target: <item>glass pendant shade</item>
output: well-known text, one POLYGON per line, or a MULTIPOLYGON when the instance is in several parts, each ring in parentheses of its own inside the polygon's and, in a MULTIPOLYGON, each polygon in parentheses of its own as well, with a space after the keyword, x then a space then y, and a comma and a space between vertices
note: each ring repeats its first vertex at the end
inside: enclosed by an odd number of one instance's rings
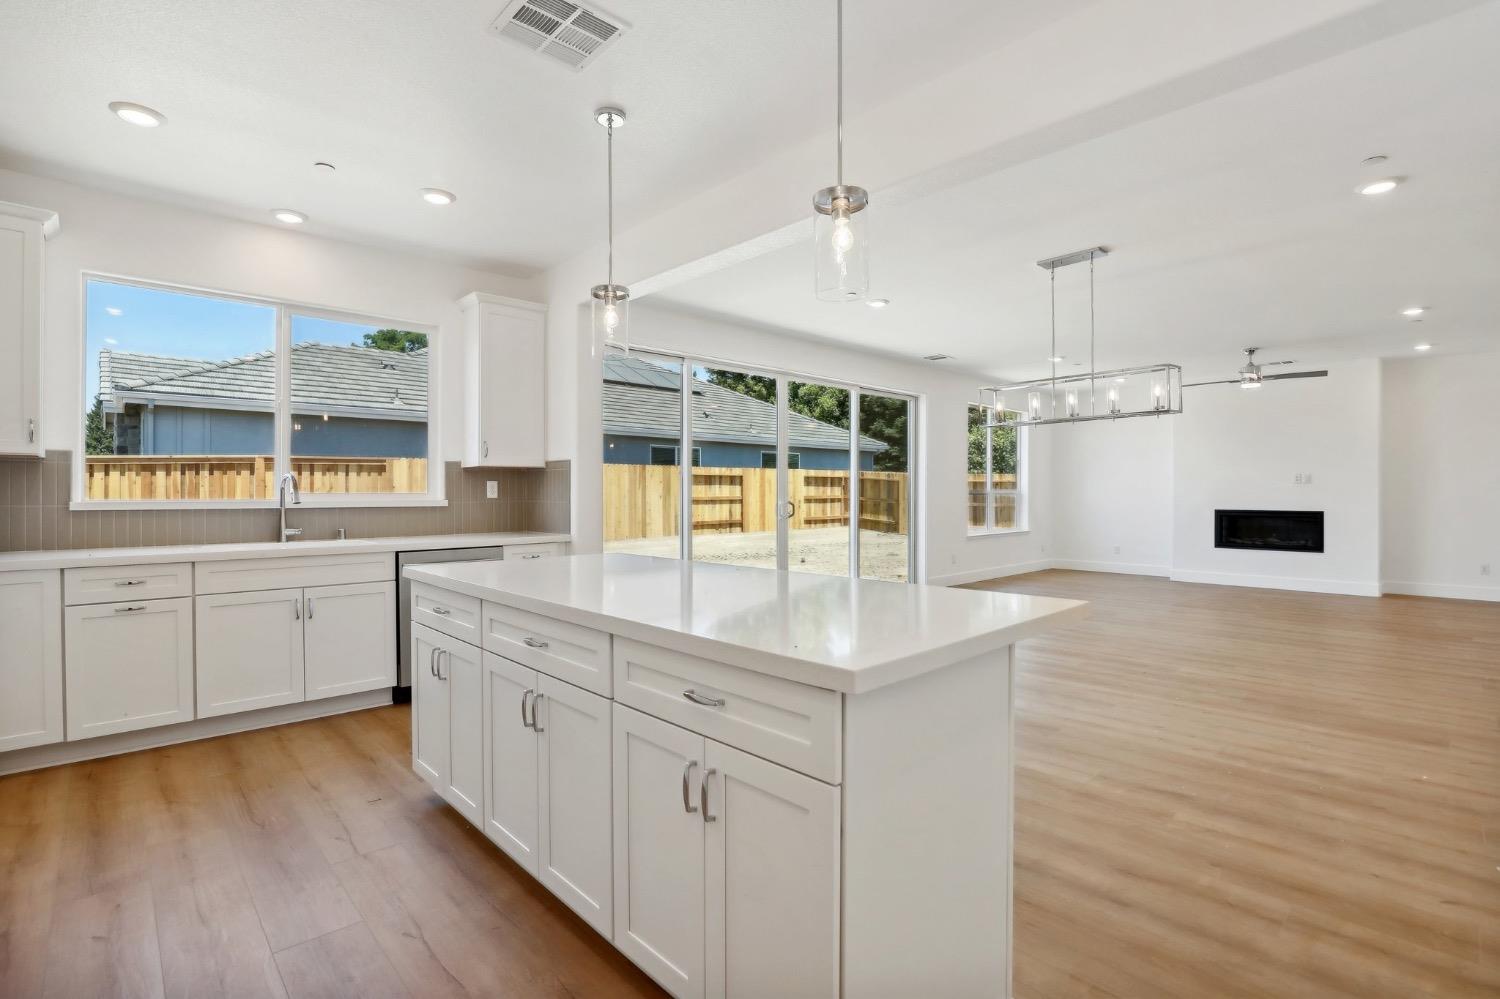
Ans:
POLYGON ((629 353, 629 290, 624 285, 595 285, 591 291, 592 303, 592 329, 596 355, 608 350, 629 353))
POLYGON ((815 210, 816 295, 821 301, 850 302, 866 299, 869 289, 869 244, 865 209, 868 202, 868 194, 859 187, 833 187, 820 190, 814 200, 815 210))

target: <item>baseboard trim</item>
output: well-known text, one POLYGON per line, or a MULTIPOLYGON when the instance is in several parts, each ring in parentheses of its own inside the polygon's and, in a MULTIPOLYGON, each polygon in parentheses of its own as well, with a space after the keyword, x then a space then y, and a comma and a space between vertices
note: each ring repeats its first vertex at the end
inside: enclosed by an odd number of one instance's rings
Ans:
POLYGON ((1190 570, 1173 570, 1169 577, 1172 581, 1331 594, 1377 597, 1381 595, 1381 585, 1375 582, 1286 577, 1190 570))
POLYGON ((389 687, 311 701, 278 706, 243 713, 205 718, 179 724, 110 735, 74 742, 64 742, 15 750, 0 755, 0 776, 105 757, 372 708, 392 703, 392 693, 389 687))
POLYGON ((1168 565, 1159 565, 1059 559, 1051 563, 1052 568, 1080 571, 1137 575, 1161 577, 1168 577, 1171 571, 1168 565))
POLYGON ((1045 570, 1053 567, 1054 562, 1045 559, 1007 565, 929 577, 926 581, 928 585, 941 586, 953 586, 1045 570))
POLYGON ((1384 593, 1477 601, 1500 602, 1500 585, 1490 586, 1478 586, 1451 584, 1387 581, 1382 584, 1384 593))

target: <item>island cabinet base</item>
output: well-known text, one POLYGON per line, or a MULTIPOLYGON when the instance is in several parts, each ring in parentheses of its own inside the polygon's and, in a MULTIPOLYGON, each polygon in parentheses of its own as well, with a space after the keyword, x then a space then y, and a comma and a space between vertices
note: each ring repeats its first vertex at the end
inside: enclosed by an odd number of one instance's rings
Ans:
MULTIPOLYGON (((588 644, 612 666, 583 685, 552 639, 580 625, 486 601, 480 619, 514 624, 485 648, 414 623, 413 767, 444 799, 678 999, 876 999, 932 995, 952 999, 1009 999, 1011 863, 1011 645, 863 693, 841 693, 603 631, 588 644)), ((433 598, 456 607, 465 595, 437 593, 433 598)))

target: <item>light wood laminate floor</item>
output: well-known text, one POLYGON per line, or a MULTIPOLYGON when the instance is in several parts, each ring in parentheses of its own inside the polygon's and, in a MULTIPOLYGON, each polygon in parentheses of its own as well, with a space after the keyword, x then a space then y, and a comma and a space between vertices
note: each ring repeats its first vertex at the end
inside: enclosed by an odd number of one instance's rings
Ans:
MULTIPOLYGON (((1409 598, 1365 599, 1199 586, 1133 577, 1050 571, 983 585, 1093 600, 1088 622, 1021 646, 1018 697, 1016 996, 1020 999, 1234 999, 1238 997, 1497 997, 1500 985, 1500 606, 1409 598)), ((659 997, 649 981, 422 785, 409 770, 409 710, 397 706, 0 779, 0 996, 659 997)))

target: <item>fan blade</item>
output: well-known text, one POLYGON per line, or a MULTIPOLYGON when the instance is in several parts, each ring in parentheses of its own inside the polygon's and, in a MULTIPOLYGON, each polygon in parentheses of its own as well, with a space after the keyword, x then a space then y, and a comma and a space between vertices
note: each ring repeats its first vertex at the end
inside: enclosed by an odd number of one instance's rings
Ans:
POLYGON ((1194 383, 1186 383, 1182 385, 1183 388, 1190 387, 1195 387, 1207 385, 1226 384, 1239 384, 1241 379, 1232 379, 1217 381, 1213 381, 1194 383))
POLYGON ((1275 366, 1292 364, 1297 363, 1295 360, 1283 360, 1279 361, 1260 362, 1261 367, 1270 366, 1275 366))
POLYGON ((1328 374, 1327 370, 1311 371, 1291 372, 1278 374, 1264 375, 1262 380, 1277 380, 1301 378, 1307 378, 1324 377, 1328 374))

